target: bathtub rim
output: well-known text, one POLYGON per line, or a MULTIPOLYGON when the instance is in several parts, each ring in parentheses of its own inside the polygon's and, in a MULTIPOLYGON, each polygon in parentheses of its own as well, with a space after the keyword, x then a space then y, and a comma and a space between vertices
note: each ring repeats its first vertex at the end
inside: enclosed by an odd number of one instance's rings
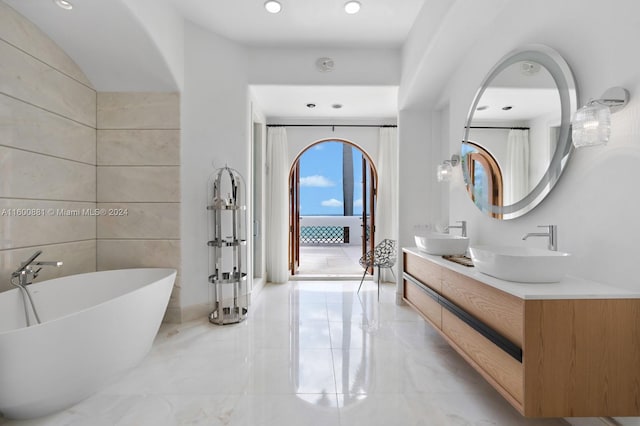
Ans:
MULTIPOLYGON (((0 333, 0 339, 4 336, 31 328, 44 326, 53 322, 65 319, 72 316, 92 309, 136 292, 163 279, 173 276, 172 288, 175 284, 175 279, 177 275, 177 269, 173 268, 122 268, 120 269, 116 269, 90 272, 75 274, 54 278, 29 285, 43 285, 48 282, 52 281, 63 280, 70 277, 79 277, 85 275, 124 271, 142 271, 146 270, 163 271, 167 271, 167 274, 154 281, 149 282, 132 290, 86 308, 81 309, 43 322, 39 324, 35 324, 1 332, 0 333)), ((7 291, 14 291, 19 292, 18 287, 7 291)))

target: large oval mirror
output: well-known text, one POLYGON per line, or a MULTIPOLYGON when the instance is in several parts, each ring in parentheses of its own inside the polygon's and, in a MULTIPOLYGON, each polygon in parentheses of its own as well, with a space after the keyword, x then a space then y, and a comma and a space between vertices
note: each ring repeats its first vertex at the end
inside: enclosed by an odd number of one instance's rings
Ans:
POLYGON ((463 173, 470 197, 480 210, 497 219, 512 219, 525 214, 541 202, 557 182, 565 166, 572 148, 570 126, 570 119, 576 108, 577 100, 576 88, 570 68, 557 52, 544 46, 530 46, 511 53, 502 59, 486 76, 475 97, 468 113, 461 153, 463 173))

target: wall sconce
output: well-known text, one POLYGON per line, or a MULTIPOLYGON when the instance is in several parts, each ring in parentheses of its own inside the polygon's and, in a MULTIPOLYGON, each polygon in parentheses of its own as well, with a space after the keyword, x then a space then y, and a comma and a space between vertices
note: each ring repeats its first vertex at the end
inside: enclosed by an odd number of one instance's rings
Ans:
POLYGON ((450 160, 446 160, 441 164, 437 166, 437 182, 443 182, 450 181, 453 174, 453 167, 457 166, 460 162, 460 156, 456 154, 453 154, 450 160))
POLYGON ((572 120, 572 137, 573 145, 577 148, 588 146, 593 146, 607 143, 609 139, 611 128, 611 113, 614 113, 624 108, 628 102, 629 98, 629 92, 625 89, 621 87, 609 88, 599 99, 591 100, 583 107, 576 111, 572 120))

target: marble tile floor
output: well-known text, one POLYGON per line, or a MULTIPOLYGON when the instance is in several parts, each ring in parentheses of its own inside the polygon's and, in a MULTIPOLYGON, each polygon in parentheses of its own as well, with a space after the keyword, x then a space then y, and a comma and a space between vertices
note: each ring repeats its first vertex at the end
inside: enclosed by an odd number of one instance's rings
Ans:
POLYGON ((137 367, 88 399, 62 412, 40 419, 25 421, 0 420, 1 425, 138 426, 184 425, 279 426, 356 426, 567 425, 563 419, 524 419, 448 346, 442 338, 408 307, 395 305, 395 285, 383 284, 380 303, 376 299, 376 284, 366 282, 359 296, 354 293, 359 281, 300 281, 278 285, 267 285, 255 300, 247 320, 237 325, 215 326, 202 319, 179 325, 163 325, 147 358, 137 367))
POLYGON ((361 276, 363 272, 363 268, 359 264, 359 260, 362 255, 362 250, 361 246, 339 246, 300 246, 300 264, 298 270, 298 275, 340 275, 361 276))

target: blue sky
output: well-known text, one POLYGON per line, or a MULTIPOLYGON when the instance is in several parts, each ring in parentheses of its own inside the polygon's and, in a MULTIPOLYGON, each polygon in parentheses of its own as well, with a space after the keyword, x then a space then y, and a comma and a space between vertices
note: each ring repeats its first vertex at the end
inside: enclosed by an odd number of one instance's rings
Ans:
MULTIPOLYGON (((342 142, 324 142, 313 147, 305 152, 300 159, 300 210, 302 216, 323 215, 343 215, 342 146, 342 142)), ((352 147, 354 167, 354 215, 361 215, 362 211, 362 156, 359 150, 352 147)))

